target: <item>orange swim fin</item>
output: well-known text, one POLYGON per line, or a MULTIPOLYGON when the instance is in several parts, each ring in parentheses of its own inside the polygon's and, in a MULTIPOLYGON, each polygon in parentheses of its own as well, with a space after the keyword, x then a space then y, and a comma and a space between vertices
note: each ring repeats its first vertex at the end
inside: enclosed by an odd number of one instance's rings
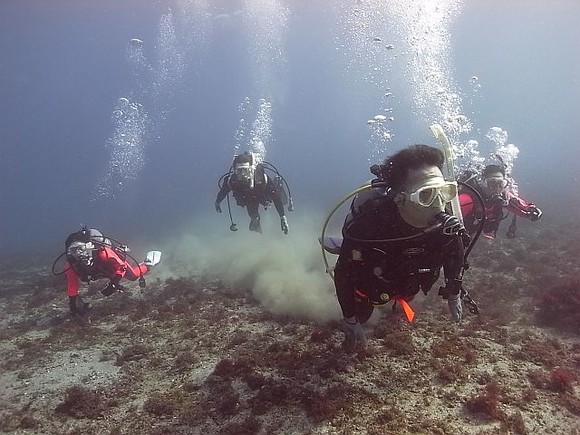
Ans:
POLYGON ((396 298, 397 302, 402 306, 403 310, 408 321, 410 323, 412 322, 415 316, 415 314, 413 310, 406 300, 402 298, 396 298))

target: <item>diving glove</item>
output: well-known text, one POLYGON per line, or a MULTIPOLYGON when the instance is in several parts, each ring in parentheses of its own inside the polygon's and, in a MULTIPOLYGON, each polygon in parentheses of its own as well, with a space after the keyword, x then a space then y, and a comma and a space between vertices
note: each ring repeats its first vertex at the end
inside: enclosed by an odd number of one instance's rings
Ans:
POLYGON ((462 302, 461 298, 459 294, 448 295, 448 305, 450 313, 453 319, 456 323, 460 323, 462 319, 463 311, 462 302))
POLYGON ((112 281, 109 284, 101 290, 101 294, 105 296, 109 296, 118 291, 122 291, 123 287, 119 284, 112 281))
POLYGON ((537 207, 534 207, 531 212, 530 215, 530 220, 532 221, 536 221, 540 219, 542 215, 542 211, 537 207))
POLYGON ((281 230, 285 233, 283 234, 288 234, 289 228, 289 227, 286 215, 282 216, 280 221, 281 225, 281 230))
POLYGON ((215 209, 217 213, 222 213, 221 205, 217 202, 215 204, 215 209))
POLYGON ((365 334, 361 324, 355 319, 354 322, 350 322, 345 319, 343 319, 341 327, 342 330, 345 334, 345 338, 343 343, 343 347, 346 351, 350 352, 354 352, 358 348, 364 348, 367 342, 365 334))
POLYGON ((445 213, 441 212, 436 217, 437 221, 442 225, 442 230, 443 234, 450 236, 457 235, 463 235, 466 231, 460 220, 454 215, 449 215, 445 213))
POLYGON ((439 287, 439 294, 443 299, 447 299, 449 310, 454 321, 458 323, 462 320, 462 316, 463 312, 461 296, 462 290, 462 280, 458 279, 446 279, 446 283, 445 287, 439 287))

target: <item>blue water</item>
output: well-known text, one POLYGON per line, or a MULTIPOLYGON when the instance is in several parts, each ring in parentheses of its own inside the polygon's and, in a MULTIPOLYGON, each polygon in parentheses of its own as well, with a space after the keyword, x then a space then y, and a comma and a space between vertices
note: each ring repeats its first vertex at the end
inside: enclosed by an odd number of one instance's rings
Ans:
MULTIPOLYGON (((291 185, 298 213, 319 221, 342 196, 369 178, 368 166, 393 151, 418 141, 435 145, 427 126, 438 117, 436 103, 422 112, 413 104, 413 84, 409 79, 408 62, 413 58, 399 18, 389 13, 389 1, 336 2, 331 0, 270 2, 80 1, 2 0, 0 4, 0 241, 4 254, 41 249, 60 251, 65 236, 85 223, 128 241, 140 237, 156 242, 212 212, 218 179, 229 167, 233 153, 253 146, 250 132, 262 97, 271 103, 264 157, 279 168, 291 185), (366 121, 392 107, 394 120, 387 126, 393 138, 380 142, 366 121), (131 125, 142 123, 136 130, 112 115, 121 97, 140 105, 131 125), (359 46, 344 30, 349 17, 368 13, 369 34, 358 28, 359 46), (131 134, 132 146, 119 144, 117 134, 131 134), (140 51, 129 42, 133 37, 144 41, 140 51), (380 55, 371 39, 381 33, 380 55), (123 166, 111 167, 114 155, 123 166), (369 11, 381 11, 379 19, 369 11), (239 109, 248 98, 244 113, 239 109), (144 63, 134 62, 140 54, 144 63)), ((544 207, 545 218, 578 212, 580 80, 580 3, 570 0, 545 2, 517 1, 457 2, 459 11, 449 22, 445 74, 461 101, 461 111, 472 123, 471 131, 459 135, 458 140, 477 139, 486 158, 492 145, 484 139, 489 127, 500 126, 520 151, 512 171, 524 196, 544 207)), ((205 232, 228 232, 229 221, 222 214, 205 232)), ((245 223, 245 213, 234 209, 239 221, 245 223)))

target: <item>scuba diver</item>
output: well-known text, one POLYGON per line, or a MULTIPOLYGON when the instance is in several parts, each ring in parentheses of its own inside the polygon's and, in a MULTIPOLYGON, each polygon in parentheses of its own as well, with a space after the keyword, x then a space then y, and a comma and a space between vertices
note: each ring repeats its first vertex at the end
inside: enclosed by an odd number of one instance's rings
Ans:
MULTIPOLYGON (((491 164, 486 166, 480 174, 468 170, 457 179, 472 187, 483 197, 485 204, 486 223, 483 227, 483 236, 491 240, 495 239, 501 221, 508 218, 510 212, 514 214, 506 234, 508 238, 515 238, 516 227, 516 216, 524 217, 532 221, 538 221, 542 215, 542 211, 536 205, 521 198, 518 194, 518 187, 514 180, 506 174, 506 168, 502 161, 500 165, 491 164), (504 216, 504 208, 507 212, 504 216)), ((460 200, 466 229, 471 235, 478 227, 482 218, 482 207, 475 206, 478 202, 474 200, 473 191, 461 189, 460 194, 460 200)))
POLYGON ((255 232, 262 233, 259 211, 259 206, 263 205, 266 210, 272 201, 280 217, 281 231, 288 235, 289 227, 287 218, 285 214, 284 205, 288 203, 288 211, 294 211, 293 202, 289 187, 285 179, 273 164, 260 160, 255 153, 248 151, 235 156, 230 170, 219 179, 218 184, 219 190, 215 202, 215 211, 222 214, 221 203, 227 196, 228 211, 231 223, 230 230, 237 231, 237 225, 233 222, 229 198, 230 190, 238 206, 245 207, 250 218, 249 230, 255 232), (268 170, 274 177, 267 174, 268 170), (284 186, 288 189, 287 195, 284 186))
POLYGON ((129 253, 129 248, 110 238, 106 237, 98 230, 83 226, 80 231, 70 234, 65 241, 65 252, 59 256, 53 265, 53 271, 55 275, 65 274, 67 281, 67 293, 69 297, 69 307, 72 315, 85 315, 91 308, 90 303, 84 302, 78 292, 81 281, 88 283, 93 280, 105 278, 110 282, 100 291, 105 297, 124 289, 119 283, 122 278, 132 281, 139 279, 139 287, 145 287, 144 275, 160 262, 161 256, 161 251, 149 251, 143 263, 138 263, 129 253), (66 256, 65 269, 57 274, 54 269, 57 262, 62 256, 66 256), (130 258, 134 264, 129 263, 128 258, 130 258))
POLYGON ((343 314, 342 329, 345 334, 344 348, 350 352, 367 343, 362 325, 370 318, 375 307, 393 301, 402 307, 408 321, 413 321, 414 313, 409 304, 419 291, 428 292, 438 279, 443 266, 445 286, 439 288, 439 295, 448 301, 449 310, 454 321, 461 322, 463 313, 462 300, 472 313, 478 314, 477 306, 462 286, 464 269, 469 251, 470 239, 458 216, 451 214, 451 203, 457 198, 458 186, 454 180, 448 181, 443 177, 444 154, 436 148, 421 144, 408 147, 387 158, 383 164, 371 166, 371 172, 378 178, 358 189, 342 228, 342 241, 322 235, 323 250, 339 255, 334 271, 335 290, 343 314))

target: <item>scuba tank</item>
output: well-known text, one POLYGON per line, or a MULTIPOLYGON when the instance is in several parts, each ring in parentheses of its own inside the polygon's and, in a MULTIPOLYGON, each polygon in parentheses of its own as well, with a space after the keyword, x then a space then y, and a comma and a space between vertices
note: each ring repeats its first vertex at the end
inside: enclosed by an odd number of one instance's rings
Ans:
MULTIPOLYGON (((429 127, 436 139, 441 143, 444 156, 443 175, 446 181, 456 182, 454 163, 454 155, 452 147, 441 125, 439 124, 434 124, 429 127)), ((459 194, 456 197, 452 199, 451 204, 453 214, 457 217, 463 226, 463 219, 459 199, 459 194)))

